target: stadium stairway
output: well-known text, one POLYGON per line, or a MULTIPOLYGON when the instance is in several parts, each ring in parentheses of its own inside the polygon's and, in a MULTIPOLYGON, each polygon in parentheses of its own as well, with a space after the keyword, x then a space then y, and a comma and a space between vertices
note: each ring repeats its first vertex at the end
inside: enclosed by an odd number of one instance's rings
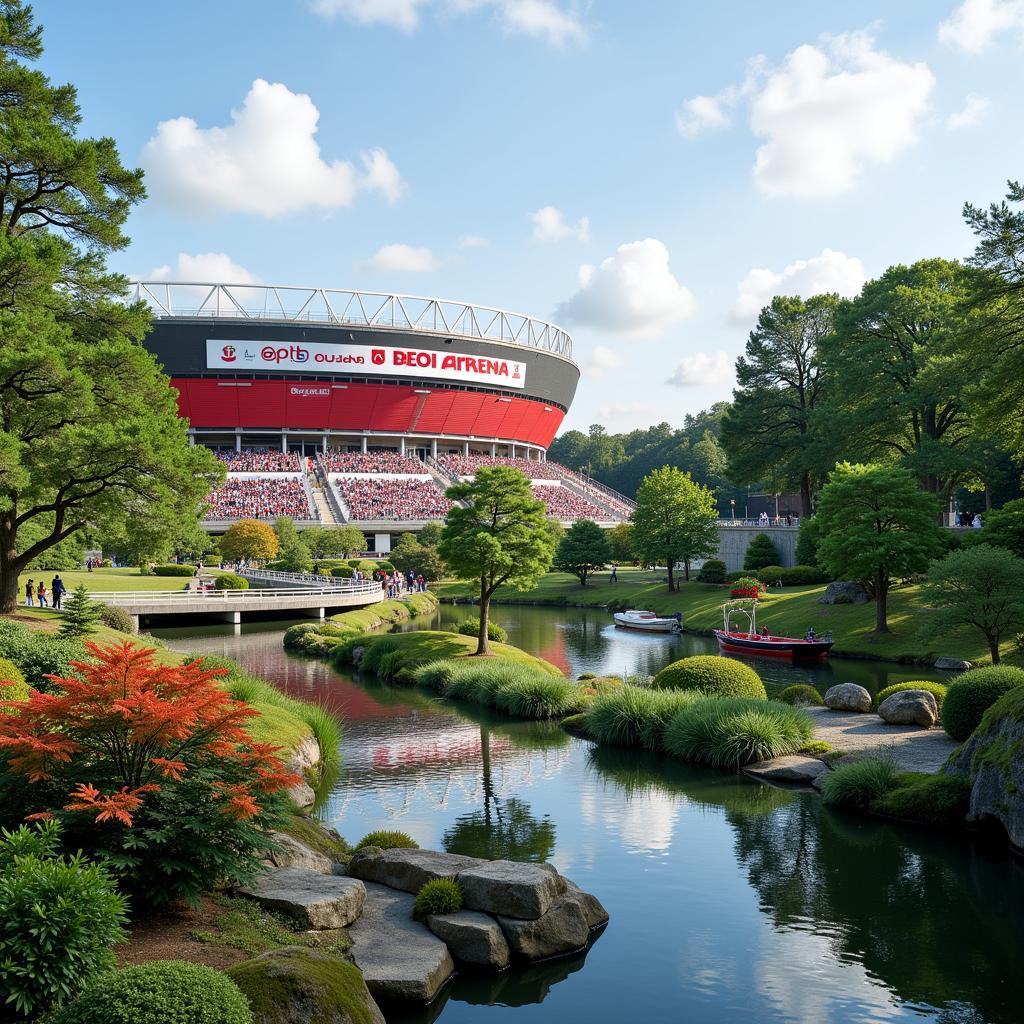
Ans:
POLYGON ((313 484, 312 491, 312 495, 315 507, 319 518, 324 525, 337 525, 338 521, 326 494, 318 481, 313 484))

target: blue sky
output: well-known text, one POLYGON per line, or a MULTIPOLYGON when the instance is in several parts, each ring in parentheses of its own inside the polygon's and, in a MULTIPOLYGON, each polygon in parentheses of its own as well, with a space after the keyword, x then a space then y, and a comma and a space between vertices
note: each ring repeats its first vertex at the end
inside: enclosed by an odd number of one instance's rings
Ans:
POLYGON ((731 394, 731 368, 760 305, 776 292, 847 291, 896 262, 968 255, 973 240, 959 218, 962 201, 988 202, 1002 196, 1006 179, 1024 176, 1024 133, 1020 132, 1024 69, 1024 0, 734 3, 508 0, 296 0, 154 4, 41 0, 34 5, 45 32, 44 70, 78 86, 87 133, 113 135, 125 160, 146 167, 150 198, 129 219, 132 245, 112 262, 128 274, 365 288, 464 299, 557 319, 572 332, 583 378, 567 427, 603 423, 611 432, 681 418, 731 394))

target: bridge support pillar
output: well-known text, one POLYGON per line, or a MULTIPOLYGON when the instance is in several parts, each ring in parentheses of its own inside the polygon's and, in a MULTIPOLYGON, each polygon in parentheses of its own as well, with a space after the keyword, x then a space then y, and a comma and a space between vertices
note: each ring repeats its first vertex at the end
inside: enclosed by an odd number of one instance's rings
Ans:
POLYGON ((241 611, 236 610, 232 611, 217 613, 222 616, 223 620, 229 623, 237 626, 241 624, 241 611))
POLYGON ((137 614, 131 614, 131 618, 134 626, 134 631, 136 634, 139 632, 140 624, 140 616, 137 614))
POLYGON ((325 607, 313 607, 306 610, 306 614, 310 617, 315 618, 319 618, 322 622, 326 617, 325 607))

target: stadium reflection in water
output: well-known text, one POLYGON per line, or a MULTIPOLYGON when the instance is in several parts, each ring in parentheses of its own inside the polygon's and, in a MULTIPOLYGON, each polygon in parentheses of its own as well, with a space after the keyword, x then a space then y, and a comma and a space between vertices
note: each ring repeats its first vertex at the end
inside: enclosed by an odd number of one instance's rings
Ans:
MULTIPOLYGON (((524 1022, 680 1021, 725 1024, 795 1021, 807 1024, 926 1020, 950 1024, 1009 1024, 1020 1020, 1024 989, 1018 951, 1024 947, 1024 864, 971 842, 830 812, 814 794, 770 789, 740 777, 689 768, 656 755, 597 747, 567 735, 555 725, 515 722, 475 708, 436 701, 421 693, 340 676, 323 663, 289 658, 281 648, 281 629, 262 625, 235 637, 217 627, 188 636, 164 634, 175 647, 227 654, 293 693, 322 702, 345 715, 344 775, 323 804, 322 815, 351 840, 375 828, 401 828, 426 846, 482 855, 545 859, 603 900, 611 915, 611 925, 586 954, 490 978, 460 978, 426 1011, 387 1014, 390 1024, 481 1022, 507 1017, 510 1006, 524 1022)), ((496 616, 516 643, 578 671, 652 672, 689 650, 708 649, 699 638, 635 638, 612 631, 599 611, 500 608, 496 616)), ((807 678, 826 686, 820 672, 878 687, 910 675, 903 666, 840 661, 807 669, 778 665, 770 686, 807 678)), ((442 609, 444 619, 461 618, 465 609, 442 609)))

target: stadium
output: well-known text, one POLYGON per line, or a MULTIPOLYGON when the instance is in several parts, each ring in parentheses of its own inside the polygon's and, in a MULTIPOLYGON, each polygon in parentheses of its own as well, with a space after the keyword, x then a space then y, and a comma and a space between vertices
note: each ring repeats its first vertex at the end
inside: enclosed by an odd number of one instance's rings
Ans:
POLYGON ((392 294, 306 287, 137 281, 133 296, 151 305, 155 320, 145 343, 170 376, 192 442, 210 447, 227 465, 228 481, 210 495, 206 528, 217 534, 239 518, 273 519, 286 514, 302 525, 351 523, 367 531, 374 552, 389 552, 395 535, 443 519, 450 505, 443 491, 487 464, 510 464, 522 470, 553 518, 567 524, 584 517, 611 527, 629 515, 633 502, 595 481, 546 460, 546 450, 571 406, 580 377, 569 334, 554 324, 527 315, 463 302, 392 294))

